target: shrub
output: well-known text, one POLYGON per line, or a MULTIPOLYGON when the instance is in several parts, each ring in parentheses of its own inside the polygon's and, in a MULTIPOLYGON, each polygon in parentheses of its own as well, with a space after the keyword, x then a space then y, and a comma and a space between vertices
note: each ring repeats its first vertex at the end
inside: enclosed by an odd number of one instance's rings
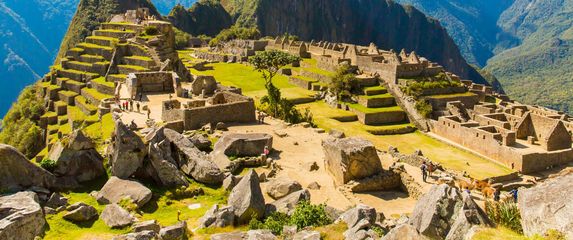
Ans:
POLYGON ((157 27, 153 26, 148 26, 144 28, 143 34, 148 36, 152 36, 160 34, 159 33, 159 29, 158 31, 157 27))
POLYGON ((132 212, 136 211, 138 207, 130 197, 123 197, 118 203, 118 205, 122 207, 124 209, 128 211, 132 212))
POLYGON ((521 223, 521 217, 518 206, 515 202, 497 202, 487 201, 485 204, 485 209, 488 216, 494 223, 501 225, 521 234, 523 231, 521 223))
POLYGON ((258 29, 253 27, 254 28, 247 28, 234 26, 230 28, 222 30, 218 35, 209 42, 209 46, 216 46, 222 43, 236 39, 246 39, 244 40, 250 39, 252 40, 260 38, 260 33, 258 29))
POLYGON ((184 187, 186 186, 181 186, 181 187, 168 191, 166 195, 169 199, 175 200, 179 200, 199 196, 204 194, 204 190, 201 188, 197 188, 190 186, 184 187))
POLYGON ((432 106, 428 101, 423 99, 418 99, 415 105, 416 110, 424 117, 427 118, 429 118, 433 110, 432 106))
POLYGON ((308 202, 304 201, 297 205, 294 212, 291 217, 290 221, 289 221, 291 225, 296 225, 300 229, 311 226, 316 227, 327 225, 332 223, 332 220, 328 216, 326 212, 324 204, 317 205, 313 205, 308 202))
POLYGON ((355 75, 351 72, 350 67, 346 63, 338 68, 336 72, 331 79, 331 81, 329 84, 329 90, 336 95, 338 100, 341 101, 346 98, 350 98, 353 92, 357 91, 358 86, 355 75))
POLYGON ((57 165, 56 161, 49 159, 44 159, 40 162, 40 166, 46 170, 50 172, 53 172, 57 166, 57 165))
POLYGON ((266 229, 270 230, 273 234, 278 235, 282 234, 283 226, 289 225, 290 218, 287 214, 279 212, 274 212, 269 216, 262 222, 254 218, 249 222, 249 229, 266 229))
POLYGON ((174 28, 175 30, 175 48, 178 50, 184 49, 189 46, 189 41, 191 37, 189 34, 182 31, 176 28, 174 28))

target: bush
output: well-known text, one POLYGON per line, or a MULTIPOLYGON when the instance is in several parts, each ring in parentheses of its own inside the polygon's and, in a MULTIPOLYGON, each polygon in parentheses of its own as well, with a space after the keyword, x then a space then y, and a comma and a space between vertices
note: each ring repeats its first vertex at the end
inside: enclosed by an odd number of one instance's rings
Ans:
POLYGON ((422 99, 419 100, 418 99, 415 105, 416 110, 424 117, 428 119, 433 111, 432 105, 426 100, 422 99))
POLYGON ((225 42, 230 41, 236 39, 241 39, 248 40, 246 39, 254 40, 260 38, 261 35, 258 29, 254 27, 252 28, 247 28, 234 26, 230 28, 222 30, 218 35, 209 42, 209 46, 213 47, 225 42))
POLYGON ((329 84, 329 90, 336 95, 338 100, 341 101, 346 98, 350 98, 354 92, 358 89, 358 86, 355 75, 351 71, 350 66, 345 64, 339 67, 336 72, 331 79, 331 81, 329 84))
POLYGON ((46 170, 50 172, 53 172, 57 166, 57 165, 56 161, 49 159, 44 159, 40 162, 40 166, 46 170))
POLYGON ((191 36, 188 34, 176 28, 174 28, 175 30, 175 48, 178 50, 184 49, 188 47, 191 36))
POLYGON ((485 204, 485 210, 490 220, 497 224, 508 228, 518 233, 522 234, 523 232, 521 221, 521 217, 518 206, 515 202, 497 202, 487 201, 485 204))
POLYGON ((119 200, 118 205, 122 207, 124 209, 130 212, 132 212, 136 211, 138 207, 136 203, 129 197, 125 197, 119 200))
POLYGON ((249 229, 269 229, 273 234, 278 235, 282 234, 283 226, 296 225, 299 230, 308 227, 319 227, 333 223, 326 213, 324 204, 318 205, 313 205, 306 201, 302 201, 297 205, 294 212, 290 217, 286 213, 274 212, 262 222, 254 218, 249 223, 249 229))
POLYGON ((144 28, 144 30, 143 34, 149 36, 154 36, 159 34, 159 29, 158 31, 157 27, 153 26, 148 26, 144 28))
POLYGON ((195 197, 197 196, 204 195, 204 190, 201 188, 197 188, 189 186, 185 187, 186 186, 181 186, 181 187, 168 191, 166 195, 167 197, 168 198, 174 200, 178 200, 195 197))

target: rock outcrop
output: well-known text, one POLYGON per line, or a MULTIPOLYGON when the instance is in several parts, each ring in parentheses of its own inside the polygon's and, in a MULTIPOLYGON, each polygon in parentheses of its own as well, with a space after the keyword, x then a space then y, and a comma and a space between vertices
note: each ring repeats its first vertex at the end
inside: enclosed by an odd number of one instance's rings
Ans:
POLYGON ((58 177, 70 178, 79 183, 93 180, 101 176, 106 174, 103 162, 103 157, 98 153, 92 140, 84 135, 81 130, 76 130, 69 136, 56 143, 51 149, 48 155, 48 159, 54 160, 56 163, 56 167, 53 172, 58 177))
POLYGON ((152 193, 149 189, 138 182, 130 180, 123 180, 116 177, 111 177, 102 188, 96 195, 96 198, 99 204, 119 203, 122 199, 126 198, 130 198, 138 207, 141 207, 147 203, 152 197, 152 193))
POLYGON ((56 181, 56 177, 49 172, 40 167, 37 166, 31 162, 21 153, 15 148, 11 146, 3 144, 0 144, 0 168, 0 189, 3 191, 17 191, 26 189, 32 187, 52 188, 56 181))
POLYGON ((270 134, 256 133, 233 133, 227 132, 217 141, 211 154, 213 160, 221 170, 229 170, 231 163, 229 157, 241 157, 260 156, 264 151, 265 146, 272 150, 272 142, 273 138, 270 134))
POLYGON ((419 233, 416 229, 416 228, 411 225, 407 224, 403 224, 395 227, 386 234, 384 236, 381 240, 428 240, 431 239, 419 233))
POLYGON ((233 225, 235 217, 233 207, 231 206, 220 207, 216 204, 209 210, 205 214, 199 221, 199 228, 216 227, 224 227, 233 225))
POLYGON ((187 225, 185 221, 183 221, 171 226, 165 227, 161 229, 159 234, 162 240, 182 240, 187 239, 187 225))
POLYGON ((287 195, 296 191, 302 190, 302 188, 301 184, 296 181, 286 178, 277 178, 269 182, 266 188, 266 192, 268 195, 274 199, 279 199, 287 195))
POLYGON ((525 189, 520 191, 518 199, 524 233, 529 236, 535 234, 544 235, 548 229, 553 229, 559 231, 565 234, 568 239, 573 239, 573 202, 570 200, 573 199, 573 193, 569 190, 573 188, 573 173, 551 179, 529 189, 525 189))
POLYGON ((69 206, 66 210, 69 211, 62 217, 66 220, 74 222, 83 222, 90 221, 96 218, 97 218, 98 214, 97 210, 94 207, 81 202, 79 202, 69 206))
POLYGON ((376 221, 377 216, 375 208, 360 204, 357 206, 347 211, 340 216, 338 220, 347 224, 348 230, 344 232, 345 239, 375 239, 377 236, 370 228, 376 221))
POLYGON ((113 142, 110 146, 110 162, 112 175, 122 179, 127 179, 136 172, 139 168, 143 166, 143 161, 146 154, 146 149, 144 144, 140 137, 119 120, 115 121, 115 132, 112 138, 113 142))
POLYGON ((164 140, 158 143, 149 143, 149 159, 155 171, 157 177, 162 185, 168 187, 184 186, 188 186, 189 184, 182 172, 178 169, 177 164, 171 156, 170 142, 164 140))
POLYGON ((15 194, 0 197, 0 239, 7 240, 31 240, 40 235, 43 231, 44 226, 46 223, 37 195, 32 192, 20 192, 15 194))
POLYGON ((383 171, 380 159, 377 154, 376 149, 372 143, 366 140, 359 138, 344 138, 340 139, 332 138, 327 138, 322 144, 325 155, 325 166, 333 176, 337 184, 344 184, 352 180, 361 179, 375 175, 383 171))
POLYGON ((457 188, 453 188, 445 184, 440 185, 434 185, 429 192, 422 196, 417 203, 411 216, 409 222, 419 233, 433 239, 462 239, 464 233, 474 225, 489 225, 490 221, 485 214, 470 197, 469 195, 460 193, 457 188))
POLYGON ((149 231, 145 231, 130 233, 114 237, 113 240, 158 240, 159 238, 159 236, 157 232, 151 231, 147 230, 149 231))
POLYGON ((223 181, 225 176, 221 171, 214 163, 210 161, 208 156, 194 146, 192 142, 183 135, 176 132, 170 129, 164 129, 163 131, 166 139, 174 145, 178 154, 176 154, 175 158, 179 166, 183 172, 197 181, 206 184, 221 184, 223 181))
POLYGON ((161 228, 159 224, 156 220, 149 220, 147 221, 139 222, 134 224, 132 227, 133 232, 137 232, 152 231, 158 234, 161 228))
POLYGON ((128 211, 124 209, 120 206, 114 203, 106 206, 102 212, 100 217, 108 227, 115 228, 121 228, 132 224, 136 220, 128 211))
POLYGON ((303 201, 310 201, 310 196, 311 196, 309 191, 305 189, 305 190, 296 191, 280 199, 270 203, 266 205, 265 214, 267 217, 274 212, 280 212, 288 214, 292 214, 298 204, 303 201))
POLYGON ((250 170, 233 189, 228 199, 228 205, 233 207, 236 223, 241 224, 248 223, 253 217, 258 218, 264 217, 265 209, 265 201, 260 186, 259 178, 257 174, 254 170, 250 170))

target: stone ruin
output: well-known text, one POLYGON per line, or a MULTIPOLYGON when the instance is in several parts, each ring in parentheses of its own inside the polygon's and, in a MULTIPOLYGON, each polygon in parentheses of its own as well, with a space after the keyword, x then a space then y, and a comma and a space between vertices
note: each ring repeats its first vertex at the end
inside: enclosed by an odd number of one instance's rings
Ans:
POLYGON ((125 81, 127 89, 132 99, 136 99, 140 94, 149 93, 173 93, 179 97, 183 97, 183 91, 179 77, 176 72, 142 72, 138 73, 129 73, 125 81))
POLYGON ((181 130, 191 130, 198 129, 207 124, 215 125, 220 122, 225 123, 247 123, 256 121, 255 112, 255 105, 253 99, 245 96, 227 91, 216 92, 213 96, 203 99, 198 99, 190 100, 186 103, 182 103, 177 100, 166 101, 163 103, 162 120, 168 124, 172 125, 181 130))
POLYGON ((433 121, 433 127, 432 132, 462 145, 504 164, 510 168, 523 173, 532 173, 573 161, 573 155, 571 131, 571 123, 566 115, 553 111, 537 107, 508 102, 503 102, 499 105, 483 102, 467 108, 465 104, 458 102, 447 102, 450 110, 450 116, 443 116, 433 121))

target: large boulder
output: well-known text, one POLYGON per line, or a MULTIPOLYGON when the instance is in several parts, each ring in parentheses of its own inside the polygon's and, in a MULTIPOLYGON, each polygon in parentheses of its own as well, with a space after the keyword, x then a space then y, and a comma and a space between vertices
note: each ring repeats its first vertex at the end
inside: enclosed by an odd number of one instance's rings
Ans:
POLYGON ((540 234, 541 235, 545 234, 547 230, 552 229, 562 232, 567 236, 567 239, 573 239, 573 200, 573 192, 569 189, 573 189, 573 173, 553 178, 548 180, 529 189, 520 190, 518 201, 521 215, 523 230, 526 235, 540 234))
POLYGON ((376 238, 375 234, 370 230, 369 230, 372 225, 376 222, 377 214, 375 209, 371 207, 361 204, 347 211, 341 215, 337 221, 343 222, 347 224, 348 230, 344 232, 345 238, 350 240, 357 239, 361 240, 364 239, 372 239, 376 238))
POLYGON ((162 240, 182 240, 187 239, 187 226, 185 221, 182 221, 174 225, 166 227, 161 229, 159 234, 162 240))
POLYGON ((12 192, 26 189, 33 187, 52 188, 56 181, 56 177, 49 172, 29 161, 25 156, 12 146, 0 144, 0 170, 0 189, 3 191, 8 191, 12 192))
POLYGON ((419 233, 414 226, 407 224, 403 224, 397 226, 391 230, 386 234, 384 236, 381 240, 428 240, 431 239, 419 233))
POLYGON ((157 177, 162 185, 167 187, 188 186, 188 182, 182 172, 178 169, 177 164, 171 155, 171 150, 169 141, 164 140, 158 143, 149 143, 149 158, 152 165, 155 171, 157 177))
POLYGON ((199 228, 216 227, 220 227, 220 228, 232 225, 234 224, 234 219, 235 215, 234 214, 233 207, 231 206, 219 207, 216 203, 211 209, 207 211, 203 217, 199 221, 199 228))
POLYGON ((139 168, 143 166, 143 161, 146 154, 146 148, 141 138, 136 133, 132 131, 124 124, 119 119, 115 123, 115 132, 112 138, 113 142, 110 146, 110 157, 111 171, 112 175, 122 179, 127 179, 136 172, 139 168))
POLYGON ((7 240, 30 240, 41 234, 46 223, 37 195, 33 192, 19 192, 15 194, 0 197, 0 239, 7 240))
POLYGON ((302 190, 302 188, 301 184, 296 181, 292 180, 288 178, 283 177, 281 178, 277 178, 269 182, 266 189, 266 193, 271 197, 274 199, 279 199, 287 195, 296 191, 302 190))
POLYGON ((143 231, 131 233, 126 234, 117 236, 112 239, 114 240, 155 240, 159 239, 159 236, 157 232, 146 230, 148 231, 143 231))
POLYGON ((175 157, 181 170, 186 174, 201 183, 218 185, 222 183, 225 177, 223 173, 214 163, 210 161, 208 156, 193 145, 193 143, 183 135, 176 132, 170 129, 164 129, 163 132, 166 139, 174 145, 178 153, 175 157))
POLYGON ((194 132, 191 136, 188 137, 192 144, 200 150, 203 151, 210 151, 211 149, 211 144, 212 144, 208 137, 208 135, 199 134, 198 132, 194 132))
POLYGON ((293 240, 319 240, 321 239, 321 235, 320 232, 316 231, 306 230, 304 230, 297 233, 293 236, 293 240))
POLYGON ((213 152, 211 153, 212 159, 217 165, 222 170, 228 169, 231 164, 229 157, 239 157, 260 156, 264 151, 265 146, 272 150, 272 145, 273 139, 272 135, 261 133, 233 133, 227 132, 220 138, 214 146, 213 152))
POLYGON ((55 209, 62 207, 65 207, 68 203, 68 198, 62 196, 60 193, 54 192, 45 204, 46 207, 49 207, 55 209))
POLYGON ((133 232, 153 231, 154 232, 159 233, 159 232, 161 228, 159 224, 156 220, 150 220, 146 221, 140 222, 135 223, 132 227, 133 232))
POLYGON ((265 209, 265 201, 261 189, 258 174, 254 170, 250 170, 232 190, 228 199, 228 205, 233 207, 236 223, 241 224, 248 223, 253 217, 258 218, 264 217, 265 209))
POLYGON ((339 184, 345 184, 352 180, 361 179, 375 175, 383 171, 380 159, 374 146, 371 142, 360 138, 344 138, 340 139, 334 138, 328 138, 322 142, 323 149, 325 154, 325 163, 326 167, 333 176, 336 183, 339 184))
POLYGON ((280 199, 270 203, 266 205, 265 215, 268 216, 274 212, 279 212, 289 214, 289 215, 293 213, 296 207, 300 202, 305 201, 310 201, 310 191, 306 190, 300 190, 292 193, 280 199))
POLYGON ((140 183, 135 181, 130 180, 126 180, 120 179, 116 177, 111 177, 102 188, 96 195, 96 198, 99 204, 119 203, 122 199, 126 198, 130 198, 138 207, 142 207, 150 200, 152 196, 152 192, 146 187, 140 183))
POLYGON ((465 232, 475 225, 488 225, 490 223, 486 215, 468 195, 464 196, 459 192, 457 188, 453 188, 445 184, 432 186, 429 192, 422 196, 418 201, 410 217, 409 223, 420 233, 430 238, 441 239, 462 239, 465 232))
POLYGON ((106 206, 102 212, 100 217, 104 222, 108 226, 112 228, 121 228, 132 224, 136 219, 128 211, 124 209, 120 206, 114 203, 106 206))
POLYGON ((66 220, 74 222, 82 222, 94 220, 98 216, 98 212, 97 211, 94 207, 81 202, 79 202, 69 206, 66 210, 69 211, 62 217, 66 220))
POLYGON ((91 139, 85 136, 81 130, 76 130, 69 136, 59 141, 53 146, 48 154, 48 159, 54 160, 56 163, 56 167, 53 172, 56 176, 61 177, 70 178, 80 183, 93 180, 101 176, 106 174, 103 162, 103 158, 95 148, 95 145, 91 139))

